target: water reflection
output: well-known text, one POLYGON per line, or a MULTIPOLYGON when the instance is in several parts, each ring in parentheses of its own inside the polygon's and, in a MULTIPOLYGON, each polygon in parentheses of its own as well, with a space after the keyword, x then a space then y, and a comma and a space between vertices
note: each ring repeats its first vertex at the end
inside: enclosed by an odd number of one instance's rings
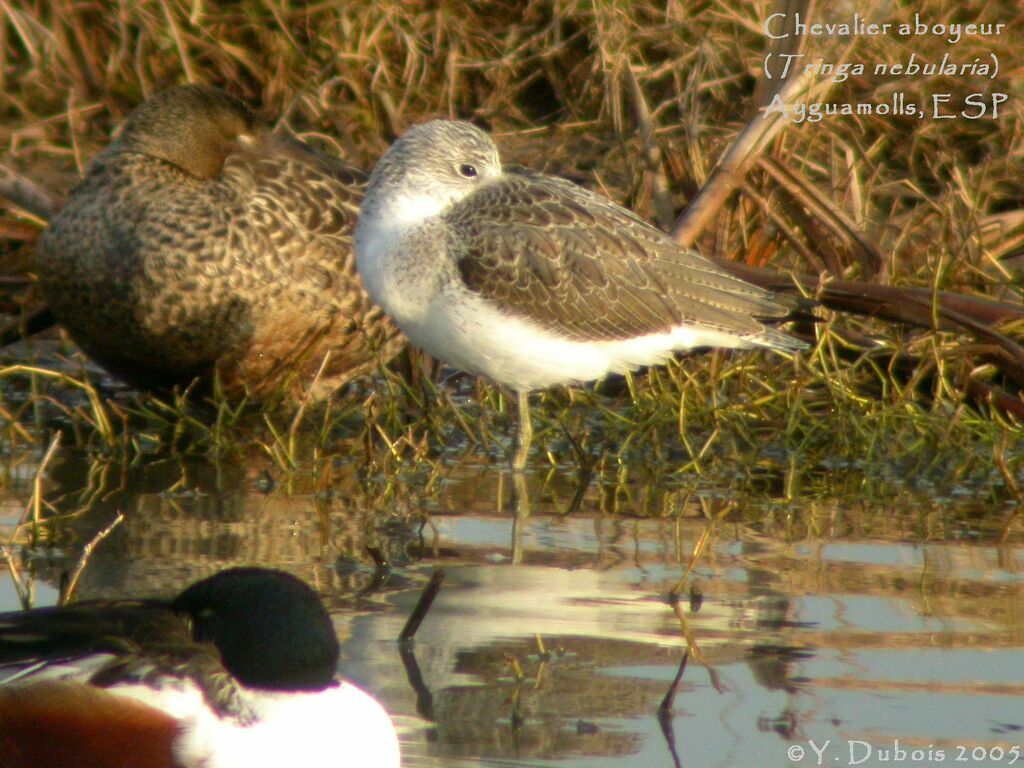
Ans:
MULTIPOLYGON (((48 469, 44 490, 50 523, 40 526, 39 535, 57 546, 39 546, 32 551, 53 571, 71 566, 79 548, 122 511, 126 520, 93 552, 79 588, 79 598, 161 593, 174 594, 185 584, 234 565, 262 564, 287 570, 313 583, 329 596, 350 594, 368 586, 374 575, 373 561, 366 555, 367 545, 380 549, 386 556, 400 556, 406 539, 415 534, 403 522, 409 515, 382 515, 353 475, 294 478, 290 488, 274 479, 283 474, 268 461, 255 459, 231 464, 211 463, 197 458, 147 461, 125 466, 90 459, 74 450, 60 452, 48 469)), ((10 509, 24 510, 31 483, 15 483, 7 495, 10 509)), ((0 535, 14 527, 15 516, 0 520, 0 535)), ((394 496, 394 509, 408 508, 408 501, 394 496)))
MULTIPOLYGON (((24 562, 40 603, 56 600, 55 585, 82 545, 122 510, 126 521, 94 552, 79 589, 80 598, 167 593, 218 568, 253 562, 285 568, 317 585, 335 607, 346 673, 379 694, 401 724, 407 765, 492 765, 673 766, 656 714, 688 647, 682 625, 666 599, 716 512, 689 490, 673 487, 599 488, 568 477, 529 476, 524 486, 493 466, 450 467, 430 482, 374 482, 345 466, 289 477, 258 457, 223 465, 194 460, 108 465, 65 451, 50 468, 44 494, 61 520, 44 531, 56 546, 35 548, 24 562), (446 569, 446 583, 409 651, 402 655, 395 640, 435 566, 446 569), (365 552, 369 543, 394 566, 385 579, 365 552)), ((691 578, 704 598, 680 607, 694 647, 667 723, 683 765, 788 765, 791 746, 805 748, 807 766, 827 740, 831 764, 878 764, 881 748, 931 749, 929 764, 957 764, 958 749, 1008 749, 1024 741, 1024 626, 1021 536, 1006 511, 984 515, 977 507, 904 499, 890 506, 817 499, 798 503, 747 499, 715 527, 691 578)), ((33 472, 22 464, 0 501, 6 537, 29 499, 33 472)), ((2 609, 17 604, 6 584, 0 590, 2 609)))

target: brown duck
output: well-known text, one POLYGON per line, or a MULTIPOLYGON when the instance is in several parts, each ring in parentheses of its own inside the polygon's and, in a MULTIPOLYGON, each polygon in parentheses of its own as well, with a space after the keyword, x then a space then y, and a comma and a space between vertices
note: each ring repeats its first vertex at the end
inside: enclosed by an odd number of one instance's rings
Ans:
POLYGON ((363 172, 291 138, 260 131, 245 103, 212 87, 192 85, 162 92, 132 111, 117 139, 92 161, 85 176, 41 238, 37 259, 42 286, 51 309, 79 346, 111 372, 137 387, 163 388, 217 376, 228 395, 262 397, 283 390, 295 398, 310 390, 323 398, 346 381, 389 359, 402 345, 395 327, 367 297, 355 271, 351 234, 367 178, 363 172))

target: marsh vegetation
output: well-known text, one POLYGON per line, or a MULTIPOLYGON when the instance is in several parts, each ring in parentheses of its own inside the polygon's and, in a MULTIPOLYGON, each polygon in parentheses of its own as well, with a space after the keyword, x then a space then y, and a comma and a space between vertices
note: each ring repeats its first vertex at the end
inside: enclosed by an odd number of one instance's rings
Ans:
POLYGON ((1012 715, 1024 686, 1015 676, 1022 644, 1020 555, 1024 474, 1024 286, 1024 164, 1019 45, 1024 19, 1012 3, 954 7, 945 0, 892 4, 891 17, 1007 24, 1004 33, 949 43, 941 36, 814 38, 806 55, 853 61, 998 57, 1003 69, 993 81, 964 76, 822 79, 821 103, 884 103, 897 91, 917 104, 991 89, 1011 96, 997 119, 928 120, 877 112, 786 125, 694 241, 703 253, 821 304, 789 326, 813 347, 789 358, 749 351, 700 353, 591 387, 555 389, 535 397, 534 446, 526 479, 531 514, 515 509, 506 462, 515 402, 491 383, 438 366, 412 349, 318 405, 241 402, 188 390, 168 395, 130 391, 87 360, 57 328, 21 340, 40 310, 32 251, 46 217, 130 109, 155 91, 184 82, 210 82, 248 101, 272 124, 366 169, 407 126, 437 115, 469 119, 492 130, 505 160, 565 176, 612 197, 668 230, 708 181, 719 158, 770 96, 762 77, 769 3, 599 2, 294 4, 284 0, 230 4, 149 0, 123 4, 14 2, 0 10, 0 179, 23 205, 0 204, 0 307, 8 323, 0 369, 0 535, 16 583, 45 603, 90 541, 121 511, 125 520, 94 548, 77 590, 80 596, 173 592, 194 576, 241 561, 280 566, 311 580, 333 602, 351 667, 402 716, 412 762, 527 764, 562 758, 593 766, 670 760, 652 719, 684 649, 698 647, 708 672, 691 662, 676 704, 679 754, 696 765, 731 754, 741 765, 818 733, 999 746, 1023 725, 1012 715), (431 713, 411 691, 391 642, 433 565, 445 564, 450 579, 417 640, 423 676, 436 695, 431 713), (684 626, 663 599, 690 564, 704 604, 686 609, 684 626), (977 714, 955 723, 946 713, 950 701, 977 714), (365 552, 367 543, 387 559, 386 577, 365 552), (892 693, 879 715, 876 688, 892 693))

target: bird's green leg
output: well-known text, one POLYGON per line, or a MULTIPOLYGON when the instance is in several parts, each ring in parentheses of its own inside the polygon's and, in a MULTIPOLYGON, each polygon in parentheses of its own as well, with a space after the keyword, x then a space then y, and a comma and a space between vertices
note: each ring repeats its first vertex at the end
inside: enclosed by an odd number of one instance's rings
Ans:
POLYGON ((519 418, 516 449, 512 458, 512 471, 521 472, 525 467, 533 432, 528 392, 517 392, 519 418))

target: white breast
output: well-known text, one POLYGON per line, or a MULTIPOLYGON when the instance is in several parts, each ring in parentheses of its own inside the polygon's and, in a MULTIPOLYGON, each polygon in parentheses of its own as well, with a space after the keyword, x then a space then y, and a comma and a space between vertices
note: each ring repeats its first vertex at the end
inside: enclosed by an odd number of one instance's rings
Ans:
POLYGON ((403 329, 407 323, 420 323, 437 288, 438 279, 442 269, 444 253, 439 249, 433 252, 423 246, 425 230, 432 228, 429 222, 444 208, 445 202, 435 197, 417 194, 396 196, 385 205, 375 201, 365 202, 353 234, 357 269, 368 295, 403 329))
POLYGON ((247 691, 244 701, 258 721, 250 723, 219 717, 207 707, 200 691, 192 684, 158 691, 143 685, 114 686, 113 692, 131 697, 169 713, 180 721, 179 733, 174 746, 176 759, 186 768, 275 768, 292 765, 308 768, 398 768, 400 764, 398 737, 390 717, 376 700, 351 683, 344 682, 321 692, 286 693, 247 691))

